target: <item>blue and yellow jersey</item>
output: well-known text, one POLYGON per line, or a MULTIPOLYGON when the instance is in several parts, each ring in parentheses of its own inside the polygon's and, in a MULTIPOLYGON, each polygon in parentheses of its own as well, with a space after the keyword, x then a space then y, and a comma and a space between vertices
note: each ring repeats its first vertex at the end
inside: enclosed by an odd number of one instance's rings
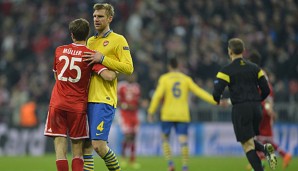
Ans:
POLYGON ((207 92, 195 84, 192 79, 188 76, 180 72, 170 72, 162 75, 159 79, 157 87, 155 92, 153 96, 148 110, 148 114, 154 114, 162 98, 163 102, 161 110, 161 120, 163 121, 186 122, 190 122, 190 116, 189 111, 188 98, 189 92, 193 92, 197 96, 207 102, 213 104, 217 104, 213 99, 212 95, 207 92))
MULTIPOLYGON (((101 52, 105 56, 102 62, 103 65, 112 70, 122 73, 126 74, 130 74, 134 71, 132 59, 127 41, 123 36, 113 32, 111 30, 106 33, 103 37, 93 36, 88 39, 87 46, 89 49, 101 52)), ((117 79, 110 81, 106 81, 101 77, 95 74, 93 74, 91 78, 89 89, 88 102, 103 103, 111 105, 116 108, 117 102, 117 79)))

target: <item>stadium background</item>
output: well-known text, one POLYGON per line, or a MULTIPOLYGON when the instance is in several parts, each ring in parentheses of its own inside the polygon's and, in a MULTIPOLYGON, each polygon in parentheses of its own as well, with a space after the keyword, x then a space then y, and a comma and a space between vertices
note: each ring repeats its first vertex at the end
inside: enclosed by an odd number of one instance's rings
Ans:
MULTIPOLYGON (((108 2, 114 4, 116 15, 110 27, 115 31, 125 35, 130 45, 135 68, 142 91, 143 106, 140 110, 140 116, 142 123, 138 140, 138 154, 144 156, 160 156, 161 152, 158 124, 151 125, 146 123, 146 107, 154 89, 159 75, 166 71, 166 59, 173 56, 177 56, 182 64, 181 70, 191 76, 198 85, 211 92, 213 85, 212 81, 219 68, 228 63, 227 50, 227 40, 232 37, 240 37, 246 42, 245 58, 254 48, 262 54, 262 66, 271 72, 270 76, 275 92, 276 109, 278 114, 278 119, 274 129, 276 142, 296 156, 298 155, 298 48, 298 2, 294 0, 178 0, 113 0, 108 2)), ((53 146, 51 140, 42 136, 51 90, 54 83, 52 68, 53 54, 55 47, 70 42, 68 31, 68 24, 72 19, 81 17, 88 19, 92 25, 92 7, 94 3, 103 1, 57 0, 0 0, 0 7, 0 97, 0 164, 3 156, 35 155, 40 156, 53 152, 53 146), (30 125, 23 124, 22 114, 32 110, 36 114, 37 122, 30 125)), ((192 156, 243 156, 240 146, 235 142, 230 121, 229 109, 213 107, 191 95, 190 100, 193 123, 190 130, 190 150, 192 156)), ((112 130, 110 142, 118 154, 120 149, 121 133, 116 119, 112 130)), ((173 140, 175 155, 179 149, 178 144, 173 140)))

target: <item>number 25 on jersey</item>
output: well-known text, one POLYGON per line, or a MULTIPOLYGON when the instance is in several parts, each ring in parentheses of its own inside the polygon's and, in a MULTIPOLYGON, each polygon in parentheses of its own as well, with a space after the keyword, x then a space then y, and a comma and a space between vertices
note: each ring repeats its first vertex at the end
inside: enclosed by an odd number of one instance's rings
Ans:
POLYGON ((62 69, 60 74, 58 76, 58 80, 64 81, 68 81, 74 83, 78 82, 80 80, 81 76, 81 70, 79 66, 74 64, 76 63, 74 62, 81 62, 82 60, 82 58, 78 58, 74 57, 71 58, 71 61, 68 60, 70 59, 66 56, 60 56, 59 58, 60 62, 61 60, 65 60, 65 63, 62 69), (77 71, 77 75, 76 78, 67 77, 63 76, 65 72, 69 67, 69 70, 73 70, 73 69, 77 71))

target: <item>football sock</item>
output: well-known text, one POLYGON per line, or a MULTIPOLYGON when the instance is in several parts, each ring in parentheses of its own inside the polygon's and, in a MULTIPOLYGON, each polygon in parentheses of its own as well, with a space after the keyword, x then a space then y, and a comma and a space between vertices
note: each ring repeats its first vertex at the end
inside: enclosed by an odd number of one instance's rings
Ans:
POLYGON ((82 171, 84 167, 84 161, 80 158, 73 158, 72 161, 72 171, 82 171))
POLYGON ((254 139, 255 149, 258 151, 260 151, 264 153, 265 155, 265 150, 264 145, 259 142, 255 140, 254 139))
POLYGON ((66 159, 62 159, 60 160, 56 160, 56 163, 57 171, 68 171, 69 167, 68 166, 68 161, 66 159))
POLYGON ((133 142, 131 142, 131 147, 130 145, 131 151, 130 161, 132 164, 135 160, 135 143, 133 142))
POLYGON ((168 171, 173 171, 174 169, 174 164, 172 160, 169 160, 168 163, 168 171))
POLYGON ((263 168, 260 160, 255 150, 250 150, 250 151, 246 153, 247 158, 249 162, 254 170, 255 171, 263 171, 263 168))
POLYGON ((182 171, 188 171, 188 166, 183 166, 182 169, 182 171))
POLYGON ((110 148, 107 153, 102 159, 104 160, 105 164, 110 171, 120 171, 121 169, 117 158, 114 152, 113 152, 110 148))
POLYGON ((84 162, 84 171, 94 171, 94 162, 93 155, 91 154, 85 154, 84 156, 83 154, 84 162))
POLYGON ((181 146, 182 161, 182 165, 185 166, 189 165, 188 164, 189 153, 189 149, 187 143, 182 143, 181 146))
POLYGON ((124 159, 126 156, 126 152, 125 154, 127 146, 128 145, 126 141, 123 141, 122 144, 122 149, 121 154, 124 159))
POLYGON ((170 161, 172 158, 171 150, 170 145, 168 141, 164 141, 163 144, 163 149, 164 155, 166 159, 166 160, 170 161))
POLYGON ((286 152, 280 148, 279 148, 277 144, 273 143, 270 142, 274 148, 275 150, 276 148, 276 151, 281 155, 279 156, 284 157, 286 154, 286 152))

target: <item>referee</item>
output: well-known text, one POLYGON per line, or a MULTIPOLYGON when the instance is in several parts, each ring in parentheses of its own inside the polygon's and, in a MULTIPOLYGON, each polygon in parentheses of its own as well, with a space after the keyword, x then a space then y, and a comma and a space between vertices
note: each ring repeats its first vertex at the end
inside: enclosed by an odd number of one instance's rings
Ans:
POLYGON ((264 146, 254 139, 255 135, 259 135, 259 125, 262 118, 262 113, 261 102, 269 95, 270 91, 267 81, 261 69, 256 65, 243 59, 244 44, 242 40, 238 38, 229 39, 228 46, 228 53, 232 62, 223 68, 217 73, 214 85, 213 98, 219 105, 221 96, 226 86, 229 86, 230 97, 232 105, 232 121, 237 141, 241 143, 243 149, 246 154, 247 158, 255 171, 263 171, 261 163, 256 151, 261 151, 265 154, 271 168, 275 169, 277 164, 277 160, 275 155, 273 146, 267 142, 264 146))

